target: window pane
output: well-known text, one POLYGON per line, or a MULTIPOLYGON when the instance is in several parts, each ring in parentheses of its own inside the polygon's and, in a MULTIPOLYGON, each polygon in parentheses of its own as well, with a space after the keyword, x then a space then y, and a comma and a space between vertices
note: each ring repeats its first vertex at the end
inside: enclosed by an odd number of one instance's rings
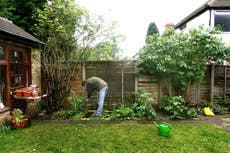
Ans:
POLYGON ((25 69, 24 64, 23 58, 24 56, 24 52, 19 50, 18 51, 16 50, 11 50, 10 53, 10 58, 9 56, 10 63, 9 68, 10 66, 10 88, 13 90, 20 88, 25 86, 26 82, 25 81, 27 80, 23 79, 27 76, 25 76, 25 72, 23 72, 23 69, 25 69))
POLYGON ((28 55, 29 57, 28 50, 25 52, 25 57, 26 59, 25 60, 27 64, 29 61, 29 59, 28 55))
POLYGON ((5 52, 3 47, 1 45, 0 48, 0 60, 4 60, 5 58, 5 52))
POLYGON ((215 26, 219 26, 217 25, 221 26, 222 30, 225 32, 230 32, 230 13, 228 12, 224 12, 226 13, 220 12, 222 13, 216 13, 215 16, 215 26))
POLYGON ((0 67, 0 103, 4 104, 2 105, 1 105, 0 109, 6 106, 6 93, 5 90, 6 92, 5 84, 5 80, 6 80, 5 76, 5 72, 6 68, 4 67, 0 67))
POLYGON ((14 64, 11 64, 10 67, 10 74, 14 75, 12 74, 16 73, 14 71, 14 64))

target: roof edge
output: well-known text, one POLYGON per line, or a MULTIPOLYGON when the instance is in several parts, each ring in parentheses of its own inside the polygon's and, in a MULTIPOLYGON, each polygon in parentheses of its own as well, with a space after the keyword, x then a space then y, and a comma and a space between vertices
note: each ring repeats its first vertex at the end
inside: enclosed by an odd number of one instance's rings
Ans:
POLYGON ((228 6, 229 4, 226 5, 226 4, 221 5, 223 6, 215 4, 216 0, 208 0, 207 2, 202 5, 194 11, 189 15, 180 21, 176 24, 175 25, 175 29, 177 29, 184 26, 185 25, 190 21, 204 12, 208 10, 215 9, 230 9, 230 6, 228 6))
POLYGON ((44 42, 38 41, 40 42, 29 39, 26 39, 26 38, 11 34, 12 33, 8 33, 4 31, 0 31, 0 37, 5 39, 9 39, 8 40, 20 43, 27 45, 29 45, 35 47, 40 47, 40 46, 45 44, 44 42))
POLYGON ((206 3, 204 4, 194 11, 189 15, 177 23, 175 26, 176 29, 185 25, 185 24, 201 14, 206 11, 212 8, 207 4, 209 3, 206 3))

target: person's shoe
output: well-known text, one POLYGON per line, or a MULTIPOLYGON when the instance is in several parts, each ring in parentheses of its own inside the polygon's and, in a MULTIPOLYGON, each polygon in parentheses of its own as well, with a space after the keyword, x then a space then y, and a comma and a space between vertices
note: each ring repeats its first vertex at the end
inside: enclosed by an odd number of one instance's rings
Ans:
POLYGON ((100 118, 102 116, 100 115, 94 115, 93 119, 94 118, 100 118))

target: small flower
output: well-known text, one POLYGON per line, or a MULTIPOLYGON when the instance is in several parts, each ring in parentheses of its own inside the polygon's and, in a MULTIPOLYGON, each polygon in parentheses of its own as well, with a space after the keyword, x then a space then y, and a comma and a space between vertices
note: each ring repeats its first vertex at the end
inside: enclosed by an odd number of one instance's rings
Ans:
POLYGON ((50 7, 52 5, 52 1, 50 0, 47 1, 47 2, 50 7))

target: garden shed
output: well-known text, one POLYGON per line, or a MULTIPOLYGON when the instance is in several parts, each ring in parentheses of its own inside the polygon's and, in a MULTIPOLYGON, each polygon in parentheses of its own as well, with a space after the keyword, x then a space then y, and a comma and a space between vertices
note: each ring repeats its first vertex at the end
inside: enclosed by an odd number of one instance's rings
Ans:
POLYGON ((12 95, 13 91, 19 88, 26 87, 32 84, 41 85, 41 72, 40 55, 39 46, 44 43, 39 40, 14 24, 9 20, 0 16, 0 107, 0 120, 2 119, 7 115, 8 115, 13 106, 12 103, 13 99, 12 95))

